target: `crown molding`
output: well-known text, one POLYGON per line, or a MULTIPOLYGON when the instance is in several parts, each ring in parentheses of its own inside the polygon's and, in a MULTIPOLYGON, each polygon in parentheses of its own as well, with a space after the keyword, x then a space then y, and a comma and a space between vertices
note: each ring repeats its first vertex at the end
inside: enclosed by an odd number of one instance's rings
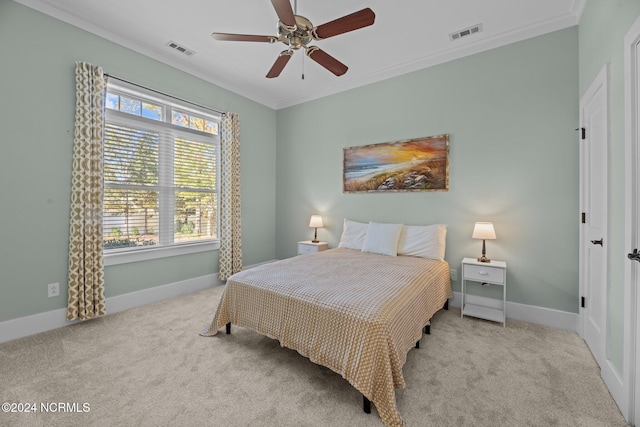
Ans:
POLYGON ((12 0, 18 3, 104 39, 179 70, 198 78, 273 109, 276 109, 274 100, 266 94, 248 90, 243 86, 224 79, 212 77, 210 73, 186 63, 173 52, 164 52, 140 45, 106 29, 88 21, 66 10, 62 9, 49 0, 12 0))
POLYGON ((306 91, 289 98, 275 99, 268 93, 255 88, 248 88, 244 85, 234 83, 230 80, 211 76, 210 72, 186 63, 171 52, 164 52, 140 45, 93 23, 87 21, 69 11, 61 9, 51 0, 13 0, 16 2, 148 57, 270 108, 278 110, 371 84, 458 59, 555 31, 561 30, 579 24, 587 0, 574 0, 569 12, 558 17, 471 42, 411 61, 400 64, 375 73, 344 76, 334 84, 317 89, 306 91))
POLYGON ((398 65, 379 72, 356 76, 352 76, 329 87, 325 87, 321 90, 305 92, 293 97, 277 101, 275 108, 280 109, 289 107, 306 102, 378 82, 469 56, 496 48, 578 25, 581 15, 585 0, 576 0, 571 13, 549 20, 539 22, 531 25, 466 44, 456 48, 444 50, 432 55, 398 65))

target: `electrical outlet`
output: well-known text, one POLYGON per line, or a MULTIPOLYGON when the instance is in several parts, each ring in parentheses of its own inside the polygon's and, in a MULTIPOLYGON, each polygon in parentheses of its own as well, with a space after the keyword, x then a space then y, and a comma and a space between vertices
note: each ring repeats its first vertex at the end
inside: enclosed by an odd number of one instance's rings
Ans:
POLYGON ((52 283, 48 284, 48 297, 54 297, 59 296, 60 292, 60 287, 59 283, 52 283))
POLYGON ((456 281, 457 279, 457 270, 453 269, 451 269, 450 272, 450 278, 452 281, 456 281))

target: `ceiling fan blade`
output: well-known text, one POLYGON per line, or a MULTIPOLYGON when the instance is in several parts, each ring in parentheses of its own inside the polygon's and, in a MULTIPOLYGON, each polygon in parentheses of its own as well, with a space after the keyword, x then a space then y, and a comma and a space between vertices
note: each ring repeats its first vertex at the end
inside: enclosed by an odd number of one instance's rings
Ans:
POLYGON ((233 41, 256 42, 264 42, 273 43, 277 41, 277 37, 272 36, 256 35, 235 34, 221 33, 212 33, 212 37, 217 40, 224 41, 233 41))
POLYGON ((365 27, 373 24, 375 20, 375 14, 369 7, 364 9, 323 24, 317 27, 313 31, 313 36, 317 39, 324 39, 365 27))
POLYGON ((307 49, 307 55, 313 60, 337 76, 341 76, 347 72, 348 68, 347 66, 317 47, 312 46, 307 49))
POLYGON ((268 78, 273 78, 278 77, 290 59, 293 53, 293 52, 288 50, 281 52, 279 56, 266 76, 268 78))
POLYGON ((289 27, 296 27, 296 22, 294 13, 289 0, 271 0, 273 6, 276 12, 281 23, 289 27))

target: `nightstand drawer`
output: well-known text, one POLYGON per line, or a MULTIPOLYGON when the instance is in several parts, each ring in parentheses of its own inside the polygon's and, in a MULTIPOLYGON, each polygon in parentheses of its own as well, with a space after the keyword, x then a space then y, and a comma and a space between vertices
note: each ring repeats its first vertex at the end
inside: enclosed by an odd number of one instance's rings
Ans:
POLYGON ((309 254, 320 252, 328 249, 328 242, 317 242, 315 243, 311 241, 303 241, 298 243, 298 255, 309 254))
POLYGON ((505 283, 505 269, 497 267, 473 265, 464 264, 463 267, 463 277, 468 280, 501 284, 505 283))
POLYGON ((298 249, 298 253, 301 254, 305 254, 316 253, 317 251, 317 247, 313 246, 313 245, 299 244, 298 249))

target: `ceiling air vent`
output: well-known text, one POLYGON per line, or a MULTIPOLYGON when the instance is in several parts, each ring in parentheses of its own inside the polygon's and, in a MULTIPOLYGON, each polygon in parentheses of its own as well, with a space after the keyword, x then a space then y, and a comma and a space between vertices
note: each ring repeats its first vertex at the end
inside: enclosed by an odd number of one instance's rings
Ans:
POLYGON ((173 41, 169 41, 166 45, 171 48, 175 50, 188 56, 193 56, 196 52, 185 47, 180 45, 177 43, 173 41))
POLYGON ((454 32, 449 35, 451 41, 454 41, 474 34, 482 31, 482 24, 478 24, 473 26, 454 32))

